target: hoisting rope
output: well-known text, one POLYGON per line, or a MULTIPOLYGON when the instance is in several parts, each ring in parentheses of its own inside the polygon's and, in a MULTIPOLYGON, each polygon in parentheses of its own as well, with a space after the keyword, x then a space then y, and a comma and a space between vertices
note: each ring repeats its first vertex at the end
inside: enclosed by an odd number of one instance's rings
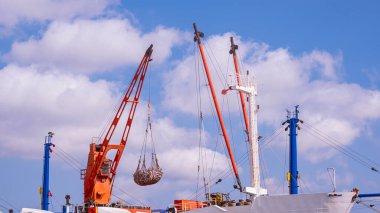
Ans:
MULTIPOLYGON (((163 172, 161 168, 159 167, 158 160, 156 155, 154 142, 153 137, 151 121, 151 112, 150 95, 149 93, 148 106, 148 115, 147 124, 145 132, 145 135, 142 148, 140 154, 138 165, 134 174, 133 173, 134 181, 135 183, 141 186, 144 186, 156 184, 162 178, 163 172), (152 151, 151 158, 151 163, 150 167, 147 167, 146 162, 146 152, 148 140, 148 138, 150 139, 152 151)), ((150 94, 150 89, 149 92, 150 94)))

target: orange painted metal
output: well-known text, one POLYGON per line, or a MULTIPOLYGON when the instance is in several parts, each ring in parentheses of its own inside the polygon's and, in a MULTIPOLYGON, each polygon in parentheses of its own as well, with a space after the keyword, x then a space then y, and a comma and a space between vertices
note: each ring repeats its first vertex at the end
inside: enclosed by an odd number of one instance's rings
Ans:
MULTIPOLYGON (((137 207, 130 207, 126 208, 122 207, 114 207, 112 208, 119 209, 123 209, 127 210, 132 213, 150 213, 153 211, 149 208, 136 206, 137 207)), ((87 208, 87 213, 98 213, 98 206, 92 206, 87 208)))
POLYGON ((242 188, 239 176, 238 171, 234 158, 232 150, 230 144, 227 132, 225 127, 220 108, 218 103, 213 84, 210 74, 209 70, 205 56, 202 44, 200 38, 202 34, 203 37, 203 33, 198 32, 198 30, 196 25, 194 22, 193 26, 194 28, 194 32, 195 36, 194 39, 198 44, 205 70, 212 96, 217 113, 220 124, 227 148, 231 162, 233 169, 240 191, 242 191, 242 188))
POLYGON ((134 115, 136 110, 149 62, 151 61, 151 55, 153 51, 153 44, 147 50, 135 74, 113 120, 103 140, 102 144, 97 145, 93 144, 90 145, 90 149, 84 183, 84 202, 88 204, 109 204, 112 192, 112 188, 118 165, 128 138, 134 115), (126 122, 121 141, 119 144, 109 144, 118 123, 125 109, 128 104, 131 104, 127 122, 126 122), (107 158, 107 153, 111 150, 117 150, 113 160, 107 158), (134 98, 130 99, 133 92, 134 92, 134 98))
POLYGON ((137 209, 127 208, 122 208, 125 209, 131 212, 132 213, 150 213, 153 212, 149 209, 143 209, 135 208, 137 209))
POLYGON ((174 206, 177 210, 179 212, 187 211, 200 208, 206 207, 208 204, 209 203, 205 202, 194 200, 174 200, 174 206))
MULTIPOLYGON (((236 54, 236 49, 238 49, 238 45, 235 45, 234 42, 233 37, 230 37, 231 45, 230 54, 234 55, 233 56, 234 63, 237 81, 238 85, 241 86, 242 86, 239 69, 239 67, 236 54)), ((249 121, 248 117, 245 103, 244 94, 242 91, 239 91, 240 98, 241 102, 244 119, 245 125, 246 127, 247 141, 249 141, 249 121)))

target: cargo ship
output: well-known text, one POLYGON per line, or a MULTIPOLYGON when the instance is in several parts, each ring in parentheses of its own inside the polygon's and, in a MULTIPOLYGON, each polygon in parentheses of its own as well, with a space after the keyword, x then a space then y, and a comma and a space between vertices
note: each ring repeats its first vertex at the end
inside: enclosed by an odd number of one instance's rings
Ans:
MULTIPOLYGON (((198 46, 215 109, 223 135, 236 183, 235 188, 246 195, 247 199, 241 199, 236 202, 223 193, 206 193, 206 201, 178 199, 161 210, 154 210, 146 206, 128 206, 121 203, 110 204, 110 199, 118 165, 127 142, 147 70, 153 50, 153 44, 148 48, 124 96, 112 122, 101 143, 91 143, 88 157, 87 168, 81 171, 81 175, 84 181, 84 204, 70 209, 71 205, 68 200, 62 211, 66 213, 72 212, 81 213, 103 213, 118 212, 133 213, 166 212, 170 213, 183 212, 201 213, 206 212, 230 212, 249 213, 258 212, 262 213, 271 212, 314 212, 345 213, 349 212, 360 197, 369 197, 380 196, 380 194, 359 194, 358 190, 343 192, 332 191, 324 193, 302 194, 298 193, 297 142, 297 125, 303 121, 298 117, 299 110, 297 105, 294 112, 288 114, 287 120, 283 123, 289 131, 290 146, 288 179, 289 185, 289 194, 281 195, 270 195, 260 182, 260 173, 259 140, 257 124, 257 115, 259 108, 256 103, 257 89, 252 77, 241 75, 238 67, 236 53, 237 46, 231 36, 231 48, 229 53, 233 55, 236 74, 235 84, 227 87, 221 93, 225 95, 230 91, 238 91, 240 99, 249 146, 250 180, 250 186, 242 185, 229 140, 207 63, 201 39, 205 35, 198 30, 194 22, 194 41, 198 46), (119 144, 110 144, 110 141, 124 111, 129 106, 128 120, 125 124, 122 138, 119 144), (116 151, 116 155, 111 160, 106 156, 110 150, 116 151)), ((45 147, 44 182, 42 192, 41 210, 23 208, 22 213, 46 213, 48 209, 48 199, 49 195, 48 184, 48 170, 49 148, 52 144, 50 140, 53 135, 49 134, 45 147)), ((155 167, 143 170, 140 174, 144 176, 144 183, 151 184, 158 182, 157 176, 152 178, 152 174, 158 174, 159 168, 155 167)))

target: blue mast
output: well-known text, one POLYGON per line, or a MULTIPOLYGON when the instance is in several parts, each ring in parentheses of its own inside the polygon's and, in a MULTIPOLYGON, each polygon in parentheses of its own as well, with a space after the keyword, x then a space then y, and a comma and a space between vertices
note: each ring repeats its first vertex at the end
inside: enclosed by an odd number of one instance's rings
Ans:
POLYGON ((49 188, 49 168, 50 150, 50 146, 54 146, 51 141, 52 136, 53 138, 54 133, 50 132, 49 131, 48 136, 45 136, 44 153, 44 160, 43 177, 42 196, 41 206, 42 210, 48 210, 49 206, 49 201, 48 199, 50 191, 49 188))
POLYGON ((285 124, 286 123, 290 124, 286 128, 285 130, 290 129, 289 134, 290 143, 289 154, 289 171, 288 175, 289 187, 289 194, 298 194, 298 178, 299 174, 297 168, 297 128, 299 128, 297 124, 300 120, 298 118, 298 113, 299 113, 298 109, 299 105, 295 106, 295 111, 291 117, 290 112, 287 117, 287 121, 283 123, 285 124))

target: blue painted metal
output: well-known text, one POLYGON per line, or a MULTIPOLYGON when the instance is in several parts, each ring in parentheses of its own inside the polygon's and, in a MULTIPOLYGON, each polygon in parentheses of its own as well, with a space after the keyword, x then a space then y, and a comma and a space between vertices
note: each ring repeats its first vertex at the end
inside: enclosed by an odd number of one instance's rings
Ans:
POLYGON ((288 118, 287 123, 289 123, 290 132, 289 133, 290 140, 289 157, 289 171, 290 175, 289 186, 289 193, 292 194, 298 194, 298 180, 297 159, 297 123, 299 122, 298 115, 298 106, 299 105, 295 106, 295 111, 293 116, 291 118, 288 114, 288 118))
POLYGON ((53 137, 54 133, 50 132, 49 131, 48 136, 45 136, 44 153, 44 159, 43 178, 42 192, 41 209, 44 210, 48 210, 49 206, 49 199, 48 201, 49 195, 49 191, 50 193, 49 186, 49 168, 50 152, 50 148, 53 144, 52 145, 51 138, 53 137))
POLYGON ((380 197, 380 193, 372 193, 370 194, 358 194, 358 197, 364 198, 367 197, 380 197))

